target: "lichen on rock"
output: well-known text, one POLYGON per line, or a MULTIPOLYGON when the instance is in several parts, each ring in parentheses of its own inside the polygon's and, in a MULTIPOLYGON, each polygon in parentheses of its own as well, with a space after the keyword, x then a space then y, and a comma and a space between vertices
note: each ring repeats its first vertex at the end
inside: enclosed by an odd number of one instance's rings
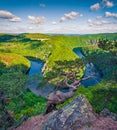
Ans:
POLYGON ((91 106, 85 97, 81 95, 78 96, 78 97, 74 99, 71 103, 65 106, 57 111, 53 113, 50 113, 47 120, 48 120, 47 122, 42 129, 43 130, 51 130, 49 129, 56 130, 74 130, 80 128, 84 125, 88 124, 96 120, 96 117, 93 111, 91 106))

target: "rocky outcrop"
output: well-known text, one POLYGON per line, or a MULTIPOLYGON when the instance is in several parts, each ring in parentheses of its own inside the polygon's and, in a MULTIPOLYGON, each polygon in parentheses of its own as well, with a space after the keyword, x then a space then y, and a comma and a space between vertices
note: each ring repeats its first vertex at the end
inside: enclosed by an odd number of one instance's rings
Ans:
POLYGON ((104 112, 103 111, 101 115, 96 115, 93 111, 91 106, 87 100, 84 96, 79 95, 76 99, 75 99, 69 104, 63 107, 63 108, 45 115, 41 115, 34 117, 33 117, 25 122, 20 126, 17 128, 12 129, 15 130, 116 130, 117 128, 117 121, 112 120, 112 118, 109 118, 103 116, 108 112, 104 112))
POLYGON ((117 114, 111 112, 106 108, 104 108, 100 113, 101 116, 106 117, 112 118, 113 120, 117 121, 117 114))
POLYGON ((61 109, 60 109, 57 111, 55 111, 49 114, 47 120, 48 120, 47 122, 42 129, 43 130, 75 130, 79 128, 82 128, 82 126, 87 125, 95 121, 96 119, 96 117, 93 111, 91 106, 85 97, 81 95, 80 95, 69 104, 65 106, 61 109))
POLYGON ((36 116, 29 119, 25 122, 22 122, 24 123, 20 126, 16 128, 11 128, 7 130, 42 130, 43 125, 46 123, 47 119, 47 116, 49 115, 38 115, 40 116, 36 116))
POLYGON ((111 119, 113 118, 109 118, 105 117, 107 118, 98 116, 97 120, 90 125, 88 129, 86 129, 87 127, 86 126, 84 127, 86 128, 81 130, 117 130, 117 122, 113 120, 111 119))

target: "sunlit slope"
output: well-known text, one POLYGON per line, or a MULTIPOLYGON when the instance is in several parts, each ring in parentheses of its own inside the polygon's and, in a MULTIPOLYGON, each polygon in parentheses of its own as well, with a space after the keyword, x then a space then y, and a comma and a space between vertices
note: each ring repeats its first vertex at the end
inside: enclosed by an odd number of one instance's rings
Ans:
POLYGON ((9 68, 13 67, 13 68, 17 66, 17 68, 21 69, 19 71, 21 70, 26 72, 29 68, 30 67, 30 63, 29 60, 28 60, 25 58, 19 55, 11 53, 0 53, 0 62, 4 64, 7 68, 9 68))
POLYGON ((24 56, 28 56, 38 58, 43 60, 47 62, 48 67, 51 68, 55 66, 57 60, 58 61, 63 61, 68 60, 66 61, 74 60, 79 57, 72 51, 72 49, 77 47, 88 48, 93 49, 91 50, 98 49, 97 45, 95 44, 99 38, 106 37, 110 38, 111 39, 115 39, 116 37, 116 33, 114 34, 101 34, 89 35, 73 36, 55 35, 39 34, 35 33, 31 34, 25 33, 27 34, 11 35, 1 34, 0 37, 0 52, 2 53, 4 52, 9 53, 13 53, 24 56), (5 39, 6 37, 6 41, 5 39))

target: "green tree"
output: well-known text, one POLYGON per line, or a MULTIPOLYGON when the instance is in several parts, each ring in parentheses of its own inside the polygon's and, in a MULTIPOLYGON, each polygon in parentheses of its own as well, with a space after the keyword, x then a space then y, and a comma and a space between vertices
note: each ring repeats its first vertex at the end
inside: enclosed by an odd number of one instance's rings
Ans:
POLYGON ((113 49, 114 47, 114 42, 110 40, 106 39, 102 39, 104 38, 100 39, 99 39, 98 43, 98 47, 102 49, 107 51, 113 49))

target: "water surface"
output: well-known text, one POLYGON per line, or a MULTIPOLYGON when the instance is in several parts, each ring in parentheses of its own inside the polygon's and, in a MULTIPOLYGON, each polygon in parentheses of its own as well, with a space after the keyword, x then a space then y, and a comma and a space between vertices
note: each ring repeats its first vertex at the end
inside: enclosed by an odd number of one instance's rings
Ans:
POLYGON ((38 75, 42 76, 42 69, 44 65, 44 62, 40 60, 30 60, 31 66, 30 67, 30 71, 29 69, 28 75, 31 76, 35 74, 40 74, 38 75))
MULTIPOLYGON (((83 78, 85 78, 89 76, 92 76, 93 74, 94 77, 87 80, 81 81, 81 82, 85 87, 92 86, 96 85, 97 84, 101 81, 101 77, 102 77, 100 72, 91 61, 90 63, 86 63, 85 68, 85 70, 83 78)), ((81 51, 81 49, 77 48, 73 49, 73 50, 80 58, 84 58, 85 57, 81 51)))

